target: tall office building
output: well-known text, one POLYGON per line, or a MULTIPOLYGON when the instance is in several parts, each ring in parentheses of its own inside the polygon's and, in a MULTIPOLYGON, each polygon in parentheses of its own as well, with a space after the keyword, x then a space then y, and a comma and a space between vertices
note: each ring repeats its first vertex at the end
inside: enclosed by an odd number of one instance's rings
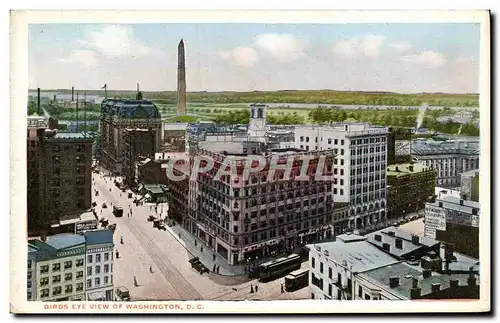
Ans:
POLYGON ((298 126, 295 130, 295 147, 308 151, 333 149, 336 156, 333 167, 333 174, 334 178, 333 187, 334 202, 349 203, 349 228, 360 229, 382 222, 386 221, 386 179, 387 157, 387 143, 388 131, 387 127, 377 126, 364 123, 336 123, 329 126, 298 126))
POLYGON ((177 96, 177 101, 178 111, 179 115, 186 115, 186 86, 185 63, 185 54, 184 43, 182 38, 178 46, 178 73, 177 96))

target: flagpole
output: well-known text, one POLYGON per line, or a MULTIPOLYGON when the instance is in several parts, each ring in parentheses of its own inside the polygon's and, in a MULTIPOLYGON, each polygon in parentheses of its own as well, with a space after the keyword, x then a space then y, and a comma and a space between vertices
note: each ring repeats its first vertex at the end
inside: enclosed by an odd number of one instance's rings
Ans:
POLYGON ((86 121, 86 91, 84 94, 84 131, 85 135, 84 135, 86 139, 87 130, 86 121))

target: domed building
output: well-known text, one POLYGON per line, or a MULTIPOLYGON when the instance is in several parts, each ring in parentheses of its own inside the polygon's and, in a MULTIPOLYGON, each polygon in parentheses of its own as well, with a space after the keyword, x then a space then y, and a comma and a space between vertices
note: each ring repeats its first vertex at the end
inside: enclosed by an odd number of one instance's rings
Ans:
POLYGON ((118 175, 125 175, 134 164, 137 157, 146 157, 153 156, 159 149, 161 141, 161 116, 156 106, 148 100, 107 99, 102 102, 101 107, 100 132, 101 134, 101 165, 108 170, 118 175))

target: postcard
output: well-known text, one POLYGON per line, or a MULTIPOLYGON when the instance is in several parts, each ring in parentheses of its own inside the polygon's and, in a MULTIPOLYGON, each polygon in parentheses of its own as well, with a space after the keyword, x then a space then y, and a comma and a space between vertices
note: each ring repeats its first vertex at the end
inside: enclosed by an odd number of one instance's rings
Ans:
POLYGON ((490 28, 488 11, 127 11, 20 11, 11 12, 11 186, 11 233, 10 304, 12 313, 263 313, 490 312, 490 138, 490 28), (14 140, 26 132, 27 142, 14 140))

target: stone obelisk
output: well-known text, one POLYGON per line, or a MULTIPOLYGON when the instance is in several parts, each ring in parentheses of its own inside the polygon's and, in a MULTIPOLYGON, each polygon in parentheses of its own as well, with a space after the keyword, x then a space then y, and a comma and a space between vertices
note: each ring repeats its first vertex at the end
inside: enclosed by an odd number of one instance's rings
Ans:
POLYGON ((182 38, 178 46, 178 69, 177 92, 177 99, 178 115, 186 115, 186 85, 185 62, 185 52, 184 43, 182 38))

